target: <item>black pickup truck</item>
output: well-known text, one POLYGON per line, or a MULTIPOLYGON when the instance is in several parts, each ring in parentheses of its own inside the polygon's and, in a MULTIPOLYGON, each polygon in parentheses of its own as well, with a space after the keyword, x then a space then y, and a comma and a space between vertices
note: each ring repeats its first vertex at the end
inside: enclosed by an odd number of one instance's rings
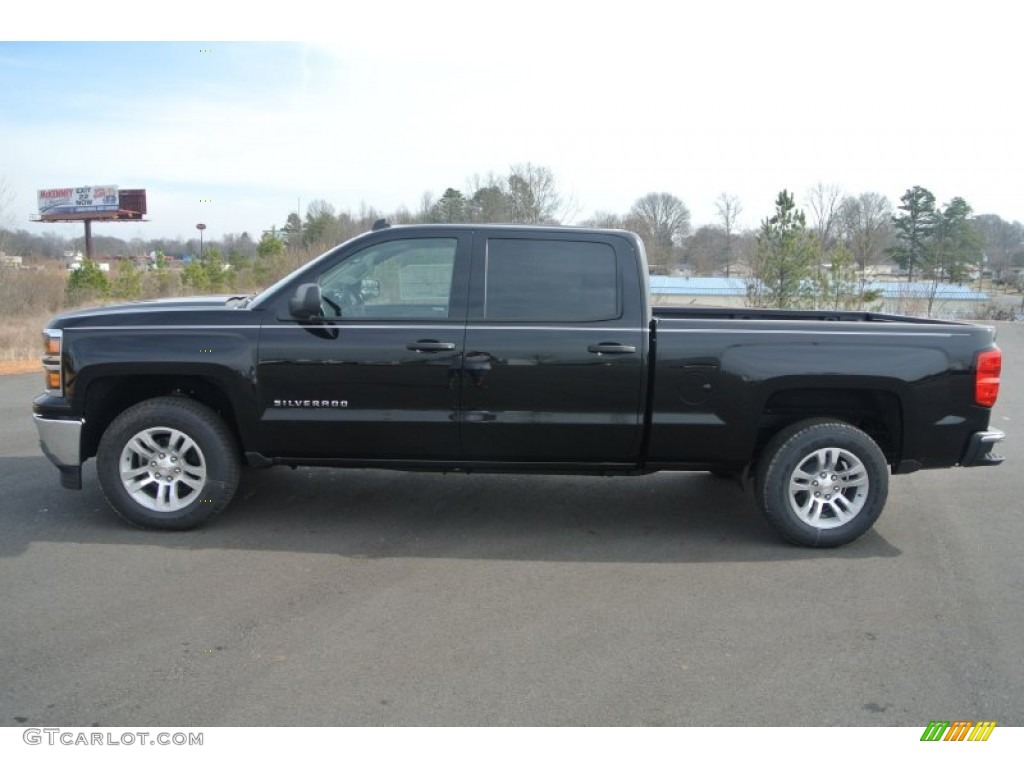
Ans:
POLYGON ((207 521, 229 504, 239 482, 240 466, 307 465, 415 470, 621 474, 693 469, 748 479, 766 519, 791 543, 835 547, 867 532, 884 508, 891 474, 942 467, 996 465, 1003 459, 990 451, 1005 436, 988 425, 998 392, 1001 356, 991 328, 870 313, 651 307, 645 251, 640 238, 626 231, 548 227, 445 225, 392 227, 380 221, 373 229, 327 252, 256 296, 179 299, 110 306, 59 315, 44 329, 46 390, 33 403, 43 451, 57 465, 65 488, 81 488, 81 464, 95 455, 100 483, 113 508, 128 522, 148 528, 185 529, 207 521))

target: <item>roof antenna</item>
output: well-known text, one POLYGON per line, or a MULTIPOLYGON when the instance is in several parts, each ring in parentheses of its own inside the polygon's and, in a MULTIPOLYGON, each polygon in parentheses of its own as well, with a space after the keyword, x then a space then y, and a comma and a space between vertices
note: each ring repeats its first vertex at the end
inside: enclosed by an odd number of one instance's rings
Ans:
POLYGON ((380 219, 376 220, 372 226, 371 231, 377 231, 385 229, 391 226, 389 222, 385 217, 380 219))

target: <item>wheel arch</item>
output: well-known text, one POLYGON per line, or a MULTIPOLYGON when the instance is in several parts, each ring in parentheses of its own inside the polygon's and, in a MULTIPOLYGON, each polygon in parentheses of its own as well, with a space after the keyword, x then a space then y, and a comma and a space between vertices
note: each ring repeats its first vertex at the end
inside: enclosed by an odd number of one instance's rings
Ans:
POLYGON ((110 376, 97 378, 91 381, 85 391, 85 422, 82 438, 82 453, 83 459, 95 456, 102 436, 113 420, 122 412, 143 401, 164 396, 181 396, 199 402, 213 410, 223 421, 234 438, 240 455, 244 455, 244 442, 236 407, 222 383, 214 378, 197 375, 140 374, 128 376, 110 376))
POLYGON ((844 422, 858 428, 872 438, 882 451, 890 467, 898 466, 903 451, 904 411, 902 399, 895 391, 878 388, 841 388, 800 386, 774 391, 765 402, 758 422, 753 464, 757 464, 765 448, 775 435, 794 424, 812 419, 820 419, 844 422))

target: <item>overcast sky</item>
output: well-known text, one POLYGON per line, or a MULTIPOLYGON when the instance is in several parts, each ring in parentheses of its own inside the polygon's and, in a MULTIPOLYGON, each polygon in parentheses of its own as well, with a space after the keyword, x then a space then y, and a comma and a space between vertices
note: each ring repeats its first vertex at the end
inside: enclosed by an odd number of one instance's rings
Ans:
POLYGON ((338 209, 418 207, 423 193, 463 187, 472 174, 505 173, 513 163, 529 162, 552 169, 562 194, 575 200, 577 223, 598 211, 625 213, 646 192, 671 192, 687 203, 695 225, 714 222, 714 201, 722 191, 738 196, 743 206, 741 225, 752 227, 769 214, 779 189, 795 191, 799 203, 814 183, 838 184, 846 193, 881 192, 894 202, 913 184, 929 187, 941 203, 961 195, 979 212, 1024 221, 1024 155, 1021 151, 1021 8, 1015 4, 990 2, 822 2, 722 0, 697 3, 615 2, 387 2, 356 11, 347 3, 246 3, 244 21, 190 0, 162 6, 140 6, 126 22, 92 4, 52 2, 5 20, 0 51, 0 178, 15 195, 7 226, 79 236, 81 226, 30 224, 39 188, 111 184, 148 189, 149 223, 98 225, 94 232, 122 237, 195 236, 195 223, 207 223, 207 238, 280 226, 297 205, 324 198, 338 209), (108 42, 31 42, 102 37, 108 42), (131 42, 158 35, 181 42, 131 42), (305 42, 247 42, 258 38, 305 42))

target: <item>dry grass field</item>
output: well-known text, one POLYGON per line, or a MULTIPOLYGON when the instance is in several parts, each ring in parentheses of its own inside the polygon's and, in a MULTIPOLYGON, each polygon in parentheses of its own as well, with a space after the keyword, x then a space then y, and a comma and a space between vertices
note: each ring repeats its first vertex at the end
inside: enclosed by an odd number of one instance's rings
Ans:
POLYGON ((19 371, 39 368, 38 359, 42 352, 41 339, 41 330, 50 317, 64 308, 64 288, 67 273, 62 269, 6 271, 0 272, 0 367, 0 372, 16 367, 19 371), (29 361, 34 361, 34 367, 25 368, 29 361))
POLYGON ((42 353, 41 331, 53 313, 33 313, 28 315, 18 316, 4 316, 3 321, 0 325, 0 362, 9 362, 15 360, 23 360, 31 357, 38 358, 42 353))

